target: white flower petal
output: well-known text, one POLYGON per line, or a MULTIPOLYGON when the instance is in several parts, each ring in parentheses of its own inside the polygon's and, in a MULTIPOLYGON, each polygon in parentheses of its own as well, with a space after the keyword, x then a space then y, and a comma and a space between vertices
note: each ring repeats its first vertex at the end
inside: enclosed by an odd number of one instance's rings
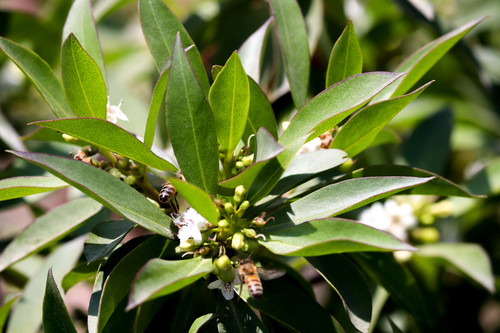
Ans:
POLYGON ((210 283, 207 287, 210 289, 220 289, 223 282, 219 279, 217 280, 216 280, 210 283))
POLYGON ((234 291, 233 287, 231 283, 223 283, 220 289, 223 296, 226 300, 231 300, 233 297, 234 299, 234 291))

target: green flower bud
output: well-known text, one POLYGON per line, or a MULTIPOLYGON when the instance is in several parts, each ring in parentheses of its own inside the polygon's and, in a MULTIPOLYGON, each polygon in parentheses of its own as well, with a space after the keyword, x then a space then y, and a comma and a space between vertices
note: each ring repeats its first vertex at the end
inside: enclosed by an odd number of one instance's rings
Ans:
POLYGON ((345 172, 349 171, 352 167, 354 163, 352 159, 350 158, 339 167, 340 171, 345 172))
POLYGON ((253 162, 254 154, 251 154, 251 155, 243 157, 242 160, 242 164, 243 162, 244 166, 250 166, 253 162))
POLYGON ((243 197, 245 195, 246 191, 246 190, 243 185, 238 185, 235 189, 235 196, 238 196, 243 197))
POLYGON ((450 215, 452 213, 453 209, 453 204, 451 201, 447 200, 443 200, 441 201, 431 205, 429 208, 430 213, 437 217, 446 217, 450 215))
POLYGON ((204 246, 196 250, 195 254, 201 256, 206 256, 211 252, 211 248, 208 246, 204 246))
POLYGON ((197 247, 194 240, 190 238, 180 243, 179 246, 183 251, 188 252, 195 250, 197 247))
POLYGON ((227 220, 225 219, 220 220, 218 222, 218 226, 221 228, 225 228, 229 227, 229 224, 227 220))
POLYGON ((251 238, 255 238, 257 234, 255 230, 253 229, 248 229, 246 228, 242 230, 242 231, 246 237, 251 238))
POLYGON ((127 170, 129 167, 129 163, 127 159, 118 159, 115 165, 116 165, 117 168, 123 170, 127 170))
POLYGON ((136 180, 136 176, 132 175, 129 175, 125 177, 124 181, 127 185, 131 185, 135 184, 136 180))
POLYGON ((242 217, 245 211, 247 210, 250 205, 249 201, 245 200, 240 205, 238 209, 237 214, 238 217, 242 217))
POLYGON ((225 203, 224 208, 227 214, 233 214, 234 212, 234 208, 233 204, 228 202, 229 203, 225 203))
POLYGON ((119 179, 121 179, 122 174, 119 170, 115 168, 111 168, 108 172, 113 176, 119 179))
MULTIPOLYGON (((214 270, 215 274, 219 276, 222 279, 221 275, 225 272, 229 271, 234 270, 230 260, 228 256, 227 255, 223 255, 214 260, 213 266, 214 264, 214 270)), ((225 282, 231 282, 234 278, 234 273, 233 271, 233 276, 231 280, 230 281, 226 281, 222 280, 225 282)))
POLYGON ((233 175, 237 175, 239 171, 234 167, 231 169, 231 174, 233 175))
POLYGON ((244 162, 239 161, 238 160, 235 164, 236 169, 241 170, 246 166, 242 163, 244 162))
POLYGON ((412 230, 411 234, 414 239, 419 241, 423 243, 433 243, 438 241, 440 236, 439 232, 436 228, 432 227, 424 227, 420 228, 417 228, 413 230, 412 230))
POLYGON ((74 143, 78 141, 79 139, 70 135, 66 134, 62 134, 62 138, 63 138, 65 142, 70 143, 74 143))
POLYGON ((243 234, 239 233, 235 233, 233 236, 231 244, 231 247, 236 250, 238 250, 242 249, 245 243, 245 239, 243 234))

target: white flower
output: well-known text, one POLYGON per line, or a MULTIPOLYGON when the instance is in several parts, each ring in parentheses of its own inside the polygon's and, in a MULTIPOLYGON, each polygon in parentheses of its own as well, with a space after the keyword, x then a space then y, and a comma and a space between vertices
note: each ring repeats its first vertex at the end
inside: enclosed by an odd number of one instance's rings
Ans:
POLYGON ((322 142, 320 138, 318 137, 317 137, 312 140, 306 143, 302 146, 297 154, 297 155, 311 152, 320 150, 322 145, 322 142))
POLYGON ((223 282, 222 280, 218 279, 215 281, 211 282, 208 286, 209 289, 220 289, 223 296, 226 300, 230 300, 233 299, 234 295, 234 291, 239 292, 240 287, 241 283, 237 275, 235 275, 233 282, 229 283, 223 282))
POLYGON ((417 218, 415 217, 413 207, 407 202, 399 203, 391 199, 389 199, 383 204, 376 202, 371 207, 366 209, 361 213, 360 222, 378 229, 386 231, 403 240, 407 239, 407 231, 408 229, 417 225, 417 218))
POLYGON ((116 124, 118 119, 122 120, 127 121, 129 120, 127 116, 124 114, 120 108, 123 102, 121 99, 119 104, 115 106, 110 104, 110 99, 108 95, 107 110, 107 120, 115 124, 116 124))
POLYGON ((188 210, 177 215, 173 220, 174 224, 179 228, 178 237, 181 244, 187 240, 192 238, 195 242, 196 245, 200 245, 202 242, 202 238, 201 231, 210 223, 193 208, 189 208, 188 210))

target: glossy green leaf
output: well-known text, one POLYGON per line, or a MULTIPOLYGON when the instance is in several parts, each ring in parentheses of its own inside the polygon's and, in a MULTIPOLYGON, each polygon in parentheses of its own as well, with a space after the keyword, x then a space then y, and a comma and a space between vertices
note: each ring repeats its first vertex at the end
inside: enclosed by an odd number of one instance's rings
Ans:
POLYGON ((70 316, 53 277, 52 273, 52 269, 49 269, 47 276, 47 280, 45 290, 45 294, 43 300, 43 314, 42 323, 44 332, 77 332, 77 331, 73 324, 70 316))
POLYGON ((1 307, 0 308, 0 331, 4 332, 5 323, 6 323, 9 313, 12 307, 15 303, 21 296, 21 294, 14 295, 13 297, 9 299, 9 296, 12 296, 12 294, 6 296, 1 307))
POLYGON ((94 278, 98 272, 100 267, 101 267, 102 263, 101 261, 95 261, 91 264, 85 263, 81 264, 75 267, 64 276, 61 282, 61 286, 64 291, 66 291, 78 283, 84 281, 94 278))
POLYGON ((275 217, 277 224, 281 227, 288 225, 298 224, 315 219, 319 219, 349 211, 401 191, 430 181, 433 177, 422 178, 414 177, 369 177, 365 178, 358 178, 344 181, 326 186, 291 203, 278 210, 271 215, 275 217))
POLYGON ((202 88, 205 94, 208 94, 210 86, 203 62, 197 48, 186 30, 180 21, 165 3, 160 0, 139 0, 139 14, 141 21, 142 30, 149 48, 152 54, 158 70, 161 71, 164 65, 171 56, 176 35, 179 31, 182 42, 189 49, 187 55, 202 88))
MULTIPOLYGON (((133 281, 136 274, 139 270, 149 259, 158 257, 164 248, 166 240, 158 236, 153 236, 135 247, 134 249, 124 256, 111 272, 105 281, 102 290, 101 297, 99 303, 97 331, 101 332, 115 311, 124 311, 124 307, 120 304, 126 302, 126 298, 129 293, 133 281)), ((89 316, 92 314, 89 309, 89 316)))
POLYGON ((87 265, 99 259, 107 257, 116 246, 120 243, 130 230, 134 228, 135 224, 127 220, 115 220, 113 221, 101 222, 92 229, 87 238, 84 247, 84 253, 87 259, 87 265))
POLYGON ((61 60, 63 84, 68 102, 75 114, 79 117, 93 117, 106 119, 107 107, 107 95, 105 82, 101 72, 96 63, 82 47, 74 35, 70 34, 63 44, 62 51, 62 62, 61 60))
POLYGON ((335 329, 331 318, 324 308, 319 305, 306 291, 298 287, 296 283, 291 282, 289 277, 285 276, 284 278, 277 279, 264 282, 264 293, 262 299, 256 301, 243 291, 242 295, 250 306, 268 315, 283 324, 291 331, 304 332, 340 332, 335 329))
POLYGON ((433 41, 422 47, 407 58, 396 68, 396 72, 401 73, 407 73, 407 75, 401 78, 396 82, 388 87, 378 96, 374 100, 374 102, 392 97, 401 95, 405 93, 436 63, 468 32, 486 18, 481 16, 481 18, 471 21, 455 29, 433 41))
POLYGON ((48 64, 35 53, 20 45, 0 36, 0 47, 6 54, 32 82, 58 118, 73 117, 76 116, 67 101, 62 85, 48 64))
POLYGON ((169 178, 169 181, 173 184, 180 195, 185 199, 188 204, 207 220, 212 223, 216 224, 218 220, 218 213, 214 204, 214 200, 210 197, 211 196, 198 187, 192 184, 173 178, 169 178))
POLYGON ((378 253, 372 252, 368 253, 350 254, 355 259, 356 263, 390 294, 391 298, 400 306, 407 311, 419 322, 423 325, 427 325, 429 316, 427 310, 422 294, 414 277, 405 266, 397 261, 391 253, 378 253))
POLYGON ((389 122, 398 113, 425 90, 430 83, 428 83, 410 94, 369 105, 361 110, 351 117, 341 129, 335 137, 331 146, 333 148, 343 149, 349 156, 353 157, 362 151, 370 145, 379 133, 389 122))
POLYGON ((268 331, 255 312, 246 303, 234 298, 228 301, 221 297, 220 296, 217 303, 216 312, 222 315, 217 318, 217 324, 218 332, 233 332, 238 333, 254 332, 259 333, 268 332, 268 331))
POLYGON ((156 124, 158 120, 158 115, 162 107, 164 101, 170 68, 167 68, 160 76, 157 81, 154 89, 148 115, 144 137, 144 143, 146 147, 151 148, 153 144, 153 141, 155 132, 156 124))
MULTIPOLYGON (((67 144, 63 137, 61 133, 51 129, 47 128, 36 128, 36 129, 22 137, 22 141, 32 141, 30 140, 38 141, 61 142, 67 144)), ((84 141, 77 139, 76 138, 75 142, 70 143, 75 146, 84 146, 88 144, 84 141)))
POLYGON ((285 131, 278 141, 285 146, 289 144, 298 137, 309 133, 315 131, 314 135, 310 139, 323 133, 332 128, 358 108, 367 102, 389 84, 402 75, 400 74, 385 72, 373 72, 352 76, 330 87, 317 95, 296 114, 285 131))
POLYGON ((256 146, 257 146, 254 159, 254 163, 234 177, 219 183, 219 187, 218 192, 227 195, 232 195, 235 187, 242 184, 247 190, 251 186, 256 178, 264 167, 267 161, 275 157, 284 150, 282 146, 278 144, 272 135, 264 128, 260 128, 256 136, 256 146))
POLYGON ((469 197, 474 197, 479 198, 482 196, 473 195, 460 186, 436 174, 420 169, 409 166, 397 165, 377 165, 354 171, 351 176, 354 178, 365 177, 388 176, 402 176, 425 177, 434 177, 430 181, 419 186, 408 189, 403 194, 450 196, 469 197))
POLYGON ((269 0, 271 10, 271 14, 274 19, 274 25, 281 48, 283 61, 291 92, 296 108, 299 109, 306 103, 308 90, 310 69, 310 60, 307 33, 304 19, 299 6, 295 0, 269 0))
POLYGON ((167 111, 166 115, 167 121, 167 126, 173 149, 181 170, 187 181, 201 188, 210 194, 215 195, 218 179, 219 170, 218 149, 214 119, 209 105, 188 60, 179 37, 177 37, 172 56, 172 67, 170 71, 167 87, 166 100, 167 111))
POLYGON ((236 51, 235 51, 228 60, 222 70, 217 76, 210 89, 209 96, 210 105, 214 115, 216 131, 219 145, 222 150, 226 151, 226 159, 229 160, 233 157, 233 151, 241 138, 245 129, 249 107, 250 97, 248 78, 243 67, 236 51))
POLYGON ((444 169, 448 162, 449 155, 451 154, 451 136, 454 125, 454 118, 452 110, 447 108, 429 117, 416 126, 411 134, 404 143, 403 148, 403 155, 408 164, 435 173, 441 173, 444 169), (425 149, 432 145, 432 150, 425 149))
POLYGON ((38 218, 31 224, 19 235, 12 241, 8 245, 3 251, 0 257, 0 271, 1 271, 18 261, 49 246, 70 233, 92 216, 96 214, 102 207, 99 203, 89 198, 75 200, 63 205, 56 207, 38 218))
POLYGON ((46 282, 47 271, 52 267, 55 282, 59 285, 62 278, 75 264, 81 254, 84 238, 77 238, 62 245, 53 251, 46 259, 26 285, 23 290, 23 295, 13 310, 10 317, 6 333, 20 333, 37 332, 40 328, 42 321, 42 311, 44 291, 46 282))
POLYGON ((259 240, 259 243, 274 253, 283 255, 294 256, 319 256, 329 254, 350 252, 403 250, 412 251, 417 250, 410 245, 403 242, 389 234, 379 230, 354 221, 334 218, 328 219, 314 220, 310 222, 306 222, 296 226, 285 228, 275 227, 273 222, 263 230, 266 236, 266 240, 259 240))
POLYGON ((81 44, 83 48, 96 63, 104 76, 105 72, 104 59, 103 57, 94 19, 91 6, 91 2, 87 0, 75 0, 73 3, 67 17, 63 30, 63 42, 72 33, 81 44))
POLYGON ((306 258, 335 290, 341 298, 345 308, 353 325, 361 332, 368 332, 370 325, 372 313, 372 302, 370 289, 364 277, 356 265, 343 255, 326 255, 328 256, 310 257, 306 258))
POLYGON ((431 244, 420 246, 417 255, 421 257, 434 258, 445 261, 445 263, 458 270, 463 274, 479 284, 492 293, 495 291, 495 278, 493 274, 489 257, 482 247, 476 244, 456 243, 434 243, 436 244, 431 244))
POLYGON ((78 189, 90 197, 119 214, 149 230, 157 233, 166 237, 173 237, 169 228, 170 220, 160 209, 148 200, 141 194, 134 189, 108 173, 102 170, 82 162, 66 158, 39 153, 19 152, 12 152, 13 154, 39 166, 45 169, 78 189))
POLYGON ((98 147, 112 151, 126 157, 160 170, 168 170, 177 171, 176 167, 170 162, 160 157, 154 153, 144 144, 131 134, 120 127, 112 123, 102 119, 94 118, 72 118, 68 119, 41 121, 30 123, 31 124, 41 126, 62 132, 78 138, 98 147))
POLYGON ((248 117, 242 140, 246 143, 250 135, 254 134, 257 135, 259 128, 264 127, 271 133, 274 138, 278 139, 278 134, 276 120, 272 107, 263 91, 257 83, 253 79, 249 77, 250 100, 248 117))
POLYGON ((136 278, 129 300, 127 308, 131 309, 149 300, 172 293, 194 282, 213 270, 212 259, 205 259, 201 257, 191 259, 171 261, 171 260, 152 259, 141 269, 136 278))
POLYGON ((213 313, 209 313, 199 317, 194 321, 193 322, 188 332, 189 333, 198 333, 203 326, 208 322, 218 317, 220 315, 213 313))
POLYGON ((104 271, 98 271, 94 281, 92 292, 93 297, 90 298, 88 309, 87 328, 90 333, 96 333, 97 331, 98 320, 99 308, 100 303, 102 294, 102 290, 104 283, 105 275, 104 271))
POLYGON ((246 73, 256 82, 260 82, 261 65, 262 59, 262 54, 264 46, 265 40, 269 34, 271 19, 268 19, 265 23, 246 40, 241 46, 238 50, 238 53, 246 73))
POLYGON ((29 195, 41 193, 66 187, 69 185, 56 177, 40 176, 23 176, 21 177, 14 177, 0 180, 0 201, 24 197, 29 195))
POLYGON ((335 83, 345 79, 348 77, 362 72, 363 61, 361 49, 351 20, 349 20, 347 25, 341 35, 337 40, 331 52, 328 65, 326 77, 326 87, 328 87, 335 83))

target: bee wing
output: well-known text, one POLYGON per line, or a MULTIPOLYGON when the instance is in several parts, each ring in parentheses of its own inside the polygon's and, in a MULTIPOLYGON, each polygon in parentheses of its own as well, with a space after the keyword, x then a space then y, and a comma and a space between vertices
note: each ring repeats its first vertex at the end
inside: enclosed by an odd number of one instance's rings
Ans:
POLYGON ((278 278, 283 276, 286 272, 284 269, 276 268, 269 268, 259 267, 258 269, 258 273, 260 277, 264 280, 270 280, 278 278))

